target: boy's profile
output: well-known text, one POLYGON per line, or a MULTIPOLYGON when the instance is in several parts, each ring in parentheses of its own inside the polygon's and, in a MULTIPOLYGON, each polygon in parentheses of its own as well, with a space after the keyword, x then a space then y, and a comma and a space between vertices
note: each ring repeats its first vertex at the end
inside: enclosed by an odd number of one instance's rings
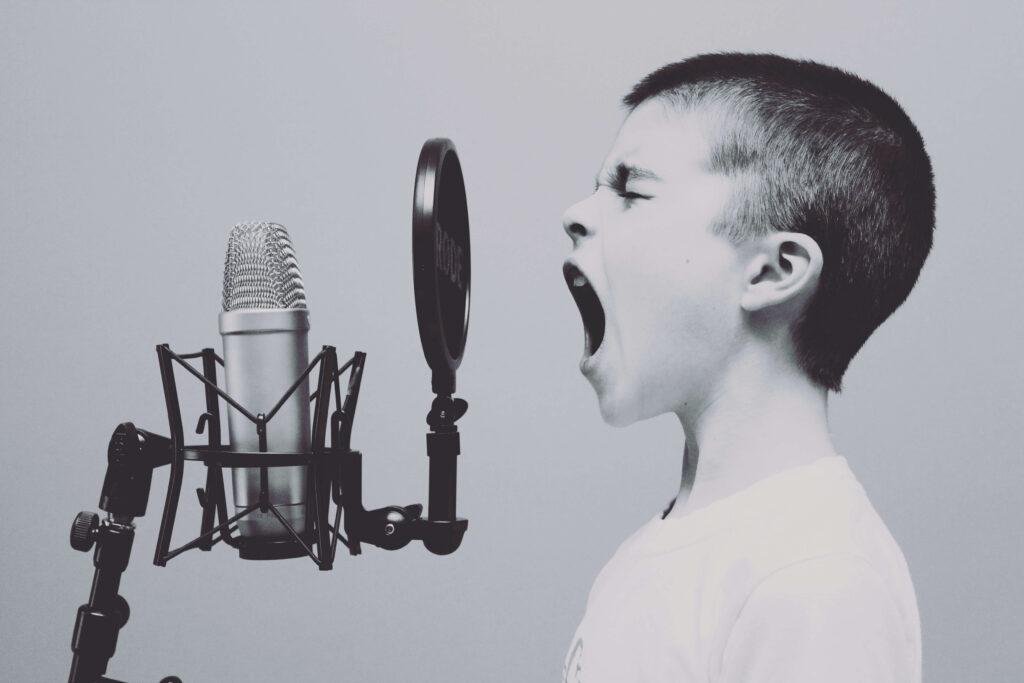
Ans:
POLYGON ((685 434, 682 486, 673 503, 622 544, 596 580, 565 662, 564 681, 627 683, 632 681, 785 682, 920 681, 920 626, 914 590, 904 556, 829 436, 826 393, 839 390, 848 363, 872 332, 906 299, 931 248, 935 201, 931 167, 920 134, 898 104, 875 86, 844 71, 812 62, 758 54, 706 54, 666 66, 648 75, 626 96, 627 116, 597 178, 595 192, 566 211, 563 226, 574 244, 564 274, 583 317, 586 338, 581 370, 594 387, 605 421, 618 426, 668 412, 677 414, 685 434))

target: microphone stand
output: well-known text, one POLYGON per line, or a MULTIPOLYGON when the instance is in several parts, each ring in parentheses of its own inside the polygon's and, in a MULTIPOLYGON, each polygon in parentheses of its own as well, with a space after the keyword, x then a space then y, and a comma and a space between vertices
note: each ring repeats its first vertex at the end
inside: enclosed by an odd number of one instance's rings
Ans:
MULTIPOLYGON (((455 386, 433 387, 436 395, 428 415, 427 454, 430 458, 428 518, 421 518, 423 505, 391 506, 366 511, 362 502, 362 454, 349 446, 366 353, 356 351, 352 359, 339 368, 334 348, 327 345, 269 413, 251 416, 260 437, 260 453, 233 452, 221 444, 218 396, 240 412, 246 409, 216 385, 216 365, 224 363, 210 348, 178 356, 165 343, 157 348, 172 437, 168 438, 122 422, 113 432, 108 447, 108 462, 99 504, 108 517, 85 511, 76 515, 69 540, 73 549, 86 553, 95 546, 93 582, 88 602, 78 608, 72 641, 73 658, 68 683, 124 683, 105 676, 119 633, 131 614, 127 602, 118 592, 121 576, 128 566, 135 533, 134 518, 145 515, 154 469, 169 464, 171 469, 153 564, 160 566, 189 549, 211 550, 220 541, 239 550, 241 558, 262 559, 309 556, 320 570, 331 570, 338 540, 348 548, 351 555, 361 554, 361 541, 392 551, 417 538, 432 554, 450 554, 459 547, 469 522, 455 516, 456 460, 460 450, 457 421, 469 408, 465 400, 451 397, 455 386), (320 369, 314 400, 312 454, 267 452, 267 422, 317 365, 320 369), (299 463, 311 468, 306 501, 313 533, 299 534, 279 513, 269 498, 266 469, 299 463), (206 487, 196 491, 203 512, 200 536, 173 550, 169 548, 185 461, 202 461, 207 467, 206 487), (207 432, 208 446, 185 446, 172 362, 176 362, 205 385, 206 410, 200 417, 196 433, 207 432), (262 471, 259 502, 228 518, 222 467, 257 467, 262 471), (250 545, 251 539, 234 536, 236 521, 258 509, 274 513, 291 536, 289 550, 279 541, 269 548, 250 545), (339 377, 346 370, 350 370, 348 392, 342 405, 339 377), (327 517, 330 499, 337 505, 332 525, 327 517), (202 358, 202 374, 185 361, 202 358), (340 533, 340 517, 343 512, 346 537, 340 533), (328 416, 332 393, 337 410, 328 416), (329 425, 331 446, 324 446, 329 425)), ((160 683, 182 683, 179 678, 169 675, 160 683)))
MULTIPOLYGON (((121 576, 128 566, 135 533, 133 517, 144 515, 149 495, 153 469, 171 463, 170 443, 168 439, 136 428, 130 423, 123 423, 115 429, 108 447, 108 465, 99 505, 109 514, 102 522, 96 513, 82 512, 77 515, 71 528, 70 543, 73 549, 86 553, 96 545, 93 558, 94 574, 88 602, 78 608, 72 641, 73 658, 68 683, 122 683, 105 676, 109 660, 114 653, 118 634, 129 618, 130 610, 127 602, 118 592, 121 576)), ((177 677, 165 677, 160 683, 182 683, 177 677)))

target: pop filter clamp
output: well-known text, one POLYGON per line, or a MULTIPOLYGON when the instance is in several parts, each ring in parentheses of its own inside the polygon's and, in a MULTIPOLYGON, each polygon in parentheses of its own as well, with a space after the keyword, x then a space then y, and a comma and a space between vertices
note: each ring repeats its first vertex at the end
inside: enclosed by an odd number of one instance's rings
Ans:
POLYGON ((154 468, 171 465, 153 564, 161 566, 189 549, 208 551, 220 541, 238 550, 243 559, 278 559, 309 556, 320 570, 331 570, 339 540, 355 556, 364 542, 392 551, 419 539, 433 554, 448 555, 459 547, 469 522, 456 516, 456 461, 461 449, 456 423, 468 409, 467 401, 454 397, 456 371, 462 359, 468 325, 470 281, 469 229, 464 180, 455 147, 449 139, 435 138, 424 143, 417 166, 412 225, 415 298, 421 344, 432 375, 433 402, 426 419, 429 466, 428 516, 421 518, 423 505, 390 506, 366 511, 362 501, 362 454, 349 446, 366 354, 358 351, 339 368, 335 347, 325 346, 268 413, 253 414, 217 385, 217 367, 225 364, 211 347, 179 356, 166 343, 156 347, 171 437, 166 437, 123 423, 114 430, 108 445, 108 464, 98 504, 108 517, 81 511, 72 524, 70 540, 73 549, 88 553, 95 545, 93 581, 89 601, 78 609, 73 638, 70 683, 119 682, 104 676, 121 628, 129 618, 128 603, 118 592, 121 575, 127 567, 134 538, 134 518, 145 515, 154 468), (268 452, 267 429, 275 414, 313 371, 317 370, 317 387, 313 394, 311 453, 268 452), (307 531, 297 532, 268 498, 268 468, 297 465, 308 466, 307 531), (207 468, 206 486, 195 491, 202 511, 200 536, 174 549, 169 548, 180 495, 184 465, 188 461, 201 461, 207 468), (176 363, 204 385, 206 409, 199 417, 196 434, 206 433, 206 445, 186 445, 174 371, 176 363), (224 467, 252 467, 260 470, 260 489, 257 502, 229 518, 223 476, 224 467), (239 453, 221 442, 220 399, 254 424, 260 451, 239 453), (272 513, 289 533, 287 538, 269 541, 236 535, 238 520, 257 511, 272 513), (347 392, 342 402, 341 377, 348 370, 347 392), (191 365, 192 360, 201 360, 202 372, 191 365), (332 525, 329 512, 332 500, 335 507, 332 525))

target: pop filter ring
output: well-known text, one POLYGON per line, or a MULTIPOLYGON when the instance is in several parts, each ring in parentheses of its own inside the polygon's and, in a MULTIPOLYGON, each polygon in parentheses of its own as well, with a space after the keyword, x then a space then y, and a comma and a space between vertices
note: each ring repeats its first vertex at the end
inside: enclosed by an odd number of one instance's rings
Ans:
POLYGON ((469 316, 471 277, 470 241, 465 185, 460 162, 453 142, 446 138, 435 138, 427 141, 422 147, 417 167, 414 192, 412 235, 415 299, 420 339, 425 358, 432 371, 432 390, 435 394, 449 396, 455 392, 455 371, 459 366, 464 352, 469 316))

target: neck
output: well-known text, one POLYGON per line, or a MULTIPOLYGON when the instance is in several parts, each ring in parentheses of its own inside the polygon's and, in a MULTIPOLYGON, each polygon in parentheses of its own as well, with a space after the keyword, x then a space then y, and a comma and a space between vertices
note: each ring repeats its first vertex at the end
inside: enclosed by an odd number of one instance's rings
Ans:
POLYGON ((803 373, 785 362, 752 362, 738 365, 706 402, 692 407, 685 406, 676 413, 685 432, 682 484, 669 516, 682 516, 741 490, 766 477, 789 468, 807 464, 821 457, 835 454, 827 424, 827 392, 807 379, 803 373))

